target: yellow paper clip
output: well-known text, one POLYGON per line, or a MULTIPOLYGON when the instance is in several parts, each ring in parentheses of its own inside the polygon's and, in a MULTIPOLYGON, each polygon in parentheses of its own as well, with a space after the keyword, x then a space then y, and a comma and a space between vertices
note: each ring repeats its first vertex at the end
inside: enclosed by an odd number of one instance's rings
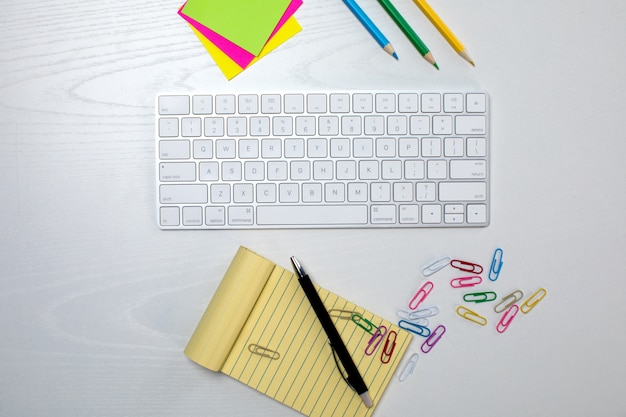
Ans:
POLYGON ((495 313, 500 313, 508 309, 512 305, 521 300, 523 296, 523 292, 519 290, 516 290, 502 298, 501 302, 497 304, 494 308, 495 313))
POLYGON ((410 358, 409 360, 398 377, 399 381, 404 381, 406 378, 412 374, 415 368, 419 358, 419 355, 415 352, 410 358))
POLYGON ((365 354, 369 356, 373 354, 378 348, 387 332, 387 327, 382 325, 376 329, 373 335, 368 342, 367 346, 365 350, 365 354))
POLYGON ((271 359, 275 360, 280 358, 280 354, 279 353, 275 351, 256 344, 250 344, 248 347, 249 351, 254 354, 271 359))
POLYGON ((476 323, 482 326, 487 325, 487 320, 486 318, 471 310, 464 306, 459 305, 456 309, 457 314, 462 317, 468 320, 476 323))
POLYGON ((520 310, 525 314, 531 311, 537 303, 543 299, 547 294, 546 288, 541 288, 534 293, 521 305, 520 310))

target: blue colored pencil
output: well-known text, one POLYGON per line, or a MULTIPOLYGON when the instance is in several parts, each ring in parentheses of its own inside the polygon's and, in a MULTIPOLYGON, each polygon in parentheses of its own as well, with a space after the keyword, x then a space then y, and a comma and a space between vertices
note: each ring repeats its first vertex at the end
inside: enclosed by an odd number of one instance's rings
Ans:
POLYGON ((343 0, 346 5, 374 38, 384 50, 398 60, 398 57, 393 47, 384 35, 376 26, 372 21, 366 14, 358 5, 354 0, 343 0))

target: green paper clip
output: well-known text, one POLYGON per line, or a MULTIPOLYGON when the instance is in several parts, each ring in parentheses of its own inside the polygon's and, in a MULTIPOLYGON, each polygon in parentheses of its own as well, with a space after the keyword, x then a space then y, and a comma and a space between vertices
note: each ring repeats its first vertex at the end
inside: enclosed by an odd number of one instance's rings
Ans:
POLYGON ((476 292, 474 293, 468 293, 463 296, 464 301, 478 303, 487 302, 495 300, 497 296, 495 292, 476 292))
POLYGON ((367 332, 371 334, 374 334, 374 329, 376 329, 376 326, 371 322, 360 315, 361 314, 354 313, 352 316, 352 321, 367 332))

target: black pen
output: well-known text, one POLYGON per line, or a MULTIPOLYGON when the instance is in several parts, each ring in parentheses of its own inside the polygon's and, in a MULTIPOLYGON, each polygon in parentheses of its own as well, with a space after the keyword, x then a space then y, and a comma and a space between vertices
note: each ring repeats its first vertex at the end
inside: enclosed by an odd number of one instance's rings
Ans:
POLYGON ((291 257, 291 261, 295 271, 299 278, 298 280, 324 330, 328 337, 331 347, 335 352, 344 369, 347 374, 346 381, 361 397, 366 407, 371 407, 373 403, 369 394, 368 389, 337 330, 332 320, 312 282, 295 257, 291 257))

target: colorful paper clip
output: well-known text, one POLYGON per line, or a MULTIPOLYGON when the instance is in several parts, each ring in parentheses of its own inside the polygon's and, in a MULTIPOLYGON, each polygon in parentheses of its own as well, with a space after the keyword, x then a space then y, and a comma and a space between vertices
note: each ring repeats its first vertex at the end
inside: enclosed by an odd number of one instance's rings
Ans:
POLYGON ((435 306, 426 307, 413 311, 408 311, 400 309, 396 311, 397 315, 402 319, 403 319, 415 322, 419 322, 419 320, 439 314, 439 308, 435 306))
POLYGON ((392 330, 388 333, 383 349, 381 353, 381 362, 384 364, 389 363, 394 351, 396 346, 396 342, 397 332, 392 330))
POLYGON ((353 322, 370 334, 374 334, 374 329, 376 329, 376 327, 373 323, 368 320, 364 318, 359 314, 358 313, 354 313, 351 318, 353 322))
POLYGON ((368 342, 367 346, 365 350, 365 354, 369 356, 373 354, 378 348, 387 332, 387 328, 381 324, 376 330, 373 335, 368 342))
POLYGON ((428 337, 431 333, 430 329, 424 326, 405 320, 399 320, 399 327, 406 330, 423 337, 428 337))
POLYGON ((497 313, 500 313, 506 310, 512 305, 522 299, 523 295, 523 291, 517 290, 502 298, 502 301, 495 306, 493 310, 497 313))
POLYGON ((344 320, 351 320, 354 313, 354 311, 339 309, 333 309, 329 310, 329 312, 330 317, 331 317, 344 320))
POLYGON ((397 316, 401 319, 403 319, 424 326, 428 326, 429 322, 427 318, 419 318, 413 319, 411 315, 420 311, 422 310, 418 310, 414 312, 405 311, 407 310, 398 309, 397 311, 396 309, 397 316))
POLYGON ((531 311, 537 303, 543 299, 547 295, 547 291, 543 288, 541 288, 534 293, 521 305, 520 310, 525 314, 531 311))
POLYGON ((463 297, 464 301, 469 302, 479 303, 492 301, 497 298, 497 293, 489 291, 487 292, 478 292, 465 294, 463 297))
POLYGON ((399 375, 398 378, 400 381, 404 381, 406 378, 412 374, 415 368, 419 358, 419 356, 417 353, 413 353, 410 358, 399 375))
POLYGON ((456 313, 460 316, 468 320, 483 326, 487 324, 487 320, 486 318, 471 310, 464 306, 458 306, 456 309, 456 313))
POLYGON ((491 281, 495 281, 498 279, 503 263, 502 259, 503 257, 503 251, 501 248, 497 248, 494 252, 490 269, 489 274, 489 278, 491 281))
POLYGON ((271 359, 275 360, 280 358, 280 354, 277 352, 256 344, 250 344, 248 347, 249 351, 254 354, 271 359))
POLYGON ((471 273, 480 274, 483 272, 483 268, 481 265, 461 260, 455 259, 450 262, 451 266, 462 271, 471 273))
POLYGON ((430 281, 426 281, 420 288, 410 301, 408 306, 411 310, 415 310, 424 300, 432 290, 434 288, 434 284, 430 281))
POLYGON ((446 331, 446 327, 442 325, 438 325, 432 332, 425 341, 421 344, 421 349, 423 353, 429 353, 432 349, 439 341, 445 332, 446 331))
POLYGON ((445 257, 440 259, 435 260, 424 266, 421 271, 423 276, 426 277, 430 276, 439 271, 450 264, 450 257, 445 257))
POLYGON ((506 331, 512 321, 517 314, 519 310, 518 304, 513 304, 502 316, 496 326, 496 330, 500 333, 506 331))
POLYGON ((461 277, 450 280, 450 285, 454 288, 460 288, 471 287, 482 283, 482 277, 478 275, 473 276, 461 277))

